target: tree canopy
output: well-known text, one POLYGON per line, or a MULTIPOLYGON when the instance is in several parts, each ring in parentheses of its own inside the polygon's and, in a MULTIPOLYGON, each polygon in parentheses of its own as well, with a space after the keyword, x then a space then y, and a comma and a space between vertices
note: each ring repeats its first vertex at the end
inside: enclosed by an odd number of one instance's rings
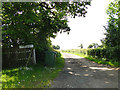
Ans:
POLYGON ((109 53, 109 57, 112 57, 110 58, 112 61, 119 62, 120 64, 120 27, 119 29, 120 25, 120 2, 119 0, 115 0, 115 1, 110 3, 107 9, 107 15, 109 16, 107 26, 104 26, 106 31, 105 35, 106 35, 105 39, 102 41, 105 48, 106 49, 107 49, 106 53, 109 53))
POLYGON ((58 45, 53 45, 53 49, 58 49, 59 51, 60 47, 59 45, 58 45))
POLYGON ((99 45, 97 43, 93 43, 89 45, 88 48, 97 48, 99 45))
POLYGON ((104 41, 105 46, 108 47, 114 47, 118 45, 120 45, 120 40, 119 35, 120 37, 120 31, 119 27, 120 23, 120 16, 119 18, 120 14, 120 11, 119 13, 120 9, 119 6, 120 8, 120 1, 118 0, 115 1, 110 3, 107 9, 107 15, 109 16, 107 26, 104 26, 106 30, 106 34, 105 32, 106 37, 104 41))
POLYGON ((79 44, 81 45, 77 47, 80 47, 82 49, 83 48, 83 44, 79 44))
POLYGON ((48 47, 50 44, 51 43, 50 38, 51 37, 55 38, 57 32, 68 32, 69 34, 70 28, 69 26, 68 28, 67 19, 64 19, 68 16, 72 16, 70 17, 74 18, 77 16, 81 16, 85 17, 85 15, 87 12, 87 5, 90 5, 90 2, 81 1, 79 2, 72 2, 74 3, 66 2, 3 2, 2 5, 2 33, 3 39, 2 37, 3 47, 8 48, 13 47, 17 47, 20 45, 34 44, 36 48, 38 48, 42 50, 48 47))

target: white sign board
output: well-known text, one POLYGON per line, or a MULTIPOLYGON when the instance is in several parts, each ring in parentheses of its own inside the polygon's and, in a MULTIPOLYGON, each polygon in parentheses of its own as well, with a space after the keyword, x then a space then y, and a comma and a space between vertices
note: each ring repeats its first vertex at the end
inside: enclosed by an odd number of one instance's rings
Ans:
MULTIPOLYGON (((35 46, 31 45, 27 45, 23 46, 19 46, 19 48, 33 48, 35 46)), ((34 64, 36 64, 36 60, 35 49, 33 49, 33 54, 34 64)))
POLYGON ((31 45, 27 45, 23 46, 19 46, 19 48, 33 48, 35 46, 31 45))

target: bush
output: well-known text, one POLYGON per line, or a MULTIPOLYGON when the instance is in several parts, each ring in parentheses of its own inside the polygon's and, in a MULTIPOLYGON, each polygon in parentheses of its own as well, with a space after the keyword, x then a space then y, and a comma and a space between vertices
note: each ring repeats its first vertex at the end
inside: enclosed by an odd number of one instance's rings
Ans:
POLYGON ((102 48, 88 49, 77 49, 67 50, 63 50, 63 52, 67 52, 76 53, 77 55, 77 53, 81 55, 86 56, 87 54, 87 56, 99 59, 102 59, 103 61, 103 59, 107 61, 118 62, 120 62, 120 46, 115 46, 117 47, 102 48))
POLYGON ((102 48, 88 49, 78 49, 66 50, 62 50, 62 52, 67 52, 71 53, 78 54, 81 56, 88 56, 90 58, 98 59, 100 64, 101 60, 104 61, 101 63, 107 63, 105 61, 111 62, 112 63, 116 66, 120 66, 120 46, 115 46, 117 47, 102 48))
POLYGON ((120 47, 117 46, 117 47, 101 48, 97 49, 99 48, 93 49, 91 49, 87 50, 87 54, 88 56, 92 56, 94 58, 102 58, 100 59, 105 58, 107 61, 112 60, 113 62, 117 62, 120 61, 119 59, 120 57, 120 47))
POLYGON ((56 57, 61 57, 61 53, 56 51, 56 57))

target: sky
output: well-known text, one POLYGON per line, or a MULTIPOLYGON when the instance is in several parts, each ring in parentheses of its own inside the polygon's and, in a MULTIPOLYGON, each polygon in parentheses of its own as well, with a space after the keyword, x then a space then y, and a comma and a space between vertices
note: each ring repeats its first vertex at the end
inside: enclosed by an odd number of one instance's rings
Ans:
POLYGON ((76 49, 80 47, 77 47, 81 44, 83 44, 83 48, 87 48, 88 46, 89 45, 93 43, 99 43, 97 44, 101 45, 101 41, 99 41, 105 37, 104 32, 105 34, 105 30, 103 26, 106 25, 108 16, 107 17, 106 10, 106 9, 109 3, 109 0, 92 0, 91 4, 92 5, 88 7, 87 11, 86 16, 85 18, 81 17, 76 17, 75 19, 73 18, 68 17, 68 25, 71 29, 71 30, 69 34, 69 35, 66 33, 61 33, 63 34, 58 33, 56 38, 54 39, 51 38, 52 44, 55 45, 59 45, 62 50, 69 49, 76 49))

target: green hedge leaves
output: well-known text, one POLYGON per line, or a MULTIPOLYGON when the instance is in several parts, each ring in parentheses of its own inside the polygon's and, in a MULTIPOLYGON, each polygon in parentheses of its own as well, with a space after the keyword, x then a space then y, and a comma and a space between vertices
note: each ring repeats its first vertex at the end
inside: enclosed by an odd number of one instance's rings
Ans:
POLYGON ((92 57, 98 59, 109 61, 116 62, 120 62, 120 46, 116 46, 116 47, 101 48, 89 49, 78 49, 66 50, 64 51, 63 49, 63 53, 64 52, 77 53, 75 54, 79 53, 80 55, 92 57))

